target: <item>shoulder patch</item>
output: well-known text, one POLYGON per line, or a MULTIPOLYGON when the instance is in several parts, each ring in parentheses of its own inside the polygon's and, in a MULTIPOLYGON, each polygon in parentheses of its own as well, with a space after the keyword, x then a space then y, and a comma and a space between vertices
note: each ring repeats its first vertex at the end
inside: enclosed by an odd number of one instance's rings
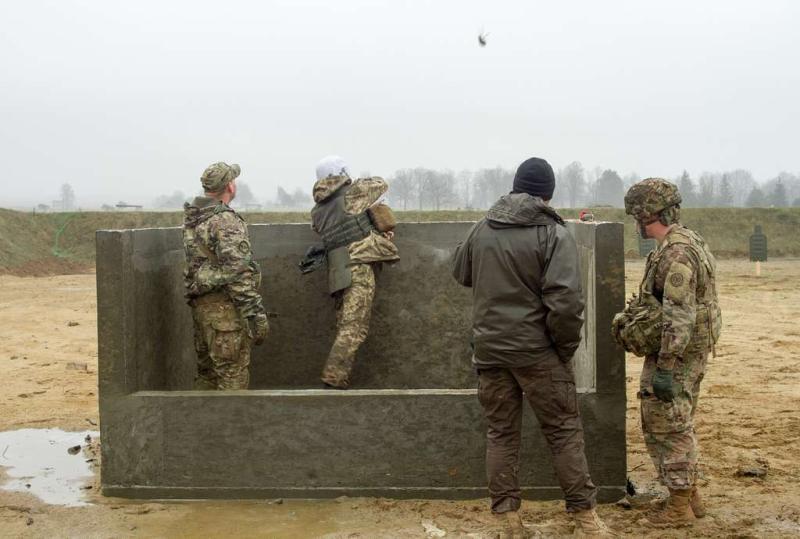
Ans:
POLYGON ((694 301, 695 292, 691 284, 694 273, 692 267, 680 262, 672 262, 669 267, 665 280, 664 291, 664 300, 670 300, 673 304, 682 305, 694 301))

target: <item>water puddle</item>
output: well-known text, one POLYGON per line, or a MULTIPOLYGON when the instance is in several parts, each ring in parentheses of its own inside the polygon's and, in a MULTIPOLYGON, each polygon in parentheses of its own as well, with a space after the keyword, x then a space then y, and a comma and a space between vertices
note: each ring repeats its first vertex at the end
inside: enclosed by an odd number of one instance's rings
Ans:
POLYGON ((76 506, 89 505, 84 499, 84 486, 91 481, 93 474, 89 457, 84 451, 89 441, 96 441, 100 435, 97 431, 67 432, 57 429, 20 429, 20 430, 0 432, 0 466, 5 467, 5 473, 10 480, 0 488, 6 490, 32 493, 46 503, 55 505, 76 506))

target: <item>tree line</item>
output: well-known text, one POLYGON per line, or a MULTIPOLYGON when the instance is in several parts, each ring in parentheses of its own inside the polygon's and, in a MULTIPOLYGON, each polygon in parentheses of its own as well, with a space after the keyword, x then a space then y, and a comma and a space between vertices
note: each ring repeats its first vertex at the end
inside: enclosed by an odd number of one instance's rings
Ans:
MULTIPOLYGON (((498 167, 469 171, 437 170, 421 167, 399 169, 386 178, 390 185, 386 199, 396 210, 486 209, 500 197, 510 191, 514 174, 514 170, 498 167)), ((670 179, 679 187, 683 200, 682 207, 800 207, 800 175, 783 172, 765 181, 758 182, 748 170, 738 169, 724 172, 705 172, 695 178, 686 171, 670 179)), ((576 208, 598 206, 624 207, 624 194, 631 185, 643 178, 633 172, 622 176, 615 170, 596 167, 587 171, 580 162, 575 161, 555 171, 556 185, 552 205, 561 208, 576 208)), ((307 210, 314 204, 310 192, 297 188, 291 193, 279 185, 273 198, 264 200, 257 197, 249 183, 237 180, 237 195, 234 205, 242 209, 281 210, 307 210)), ((73 211, 77 206, 75 191, 68 182, 60 188, 60 198, 49 205, 41 204, 36 208, 42 211, 73 211)), ((149 208, 168 210, 179 209, 194 196, 176 189, 172 194, 159 196, 152 200, 149 208)), ((105 204, 101 208, 108 211, 126 204, 121 201, 115 205, 105 204)))
MULTIPOLYGON (((388 178, 391 187, 386 197, 397 210, 485 209, 501 196, 509 192, 513 181, 514 171, 500 167, 455 173, 450 170, 433 170, 419 167, 412 169, 401 169, 388 178)), ((705 172, 695 179, 685 170, 679 175, 670 179, 678 185, 683 199, 682 207, 777 207, 800 206, 800 176, 784 172, 764 182, 758 183, 748 170, 739 169, 725 172, 705 172)), ((556 187, 552 203, 555 207, 572 208, 599 206, 624 207, 624 195, 628 188, 642 178, 634 172, 621 176, 616 170, 597 167, 588 171, 577 161, 555 171, 556 187)))

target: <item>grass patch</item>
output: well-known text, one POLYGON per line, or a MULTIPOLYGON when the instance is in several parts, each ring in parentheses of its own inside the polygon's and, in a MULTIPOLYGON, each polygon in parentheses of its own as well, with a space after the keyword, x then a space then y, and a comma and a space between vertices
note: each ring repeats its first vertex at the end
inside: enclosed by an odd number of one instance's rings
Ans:
MULTIPOLYGON (((104 229, 126 229, 181 226, 182 212, 87 212, 36 214, 0 209, 0 273, 29 275, 91 271, 95 261, 94 231, 104 229)), ((800 257, 800 208, 749 209, 737 208, 682 209, 683 222, 706 238, 715 254, 721 258, 748 256, 748 240, 755 224, 761 224, 769 242, 770 257, 800 257)), ((446 210, 437 212, 429 211, 415 211, 397 212, 399 222, 474 221, 485 216, 485 211, 446 210)), ((593 211, 597 220, 623 222, 625 226, 625 251, 627 256, 638 257, 637 239, 634 221, 620 209, 598 208, 593 211)), ((248 212, 243 214, 249 223, 309 223, 311 218, 309 212, 248 212)), ((561 210, 564 218, 577 218, 578 210, 561 210)))

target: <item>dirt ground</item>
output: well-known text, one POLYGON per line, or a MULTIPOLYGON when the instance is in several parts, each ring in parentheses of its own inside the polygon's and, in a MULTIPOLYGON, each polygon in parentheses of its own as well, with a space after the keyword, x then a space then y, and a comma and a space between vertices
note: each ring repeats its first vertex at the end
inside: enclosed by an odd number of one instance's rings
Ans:
MULTIPOLYGON (((776 537, 800 536, 800 328, 795 317, 800 299, 800 260, 782 259, 764 264, 762 277, 755 278, 753 265, 744 261, 720 261, 719 283, 725 330, 703 384, 696 425, 701 448, 709 515, 688 531, 651 531, 640 522, 644 511, 606 504, 598 510, 613 528, 629 537, 776 537), (757 466, 769 467, 765 479, 736 477, 738 469, 757 466)), ((485 500, 458 502, 342 498, 328 501, 276 500, 253 502, 138 503, 98 496, 96 477, 89 495, 93 504, 79 508, 47 505, 31 495, 0 490, 0 537, 445 537, 492 537, 498 526, 485 500)), ((48 277, 0 276, 0 366, 4 374, 0 398, 0 430, 56 427, 71 431, 98 430, 95 277, 91 274, 48 277)), ((628 465, 633 482, 642 490, 654 488, 654 472, 642 442, 635 394, 641 359, 628 357, 628 465)), ((521 513, 526 524, 544 536, 563 536, 572 532, 560 502, 525 502, 521 513)), ((627 265, 629 290, 635 287, 644 267, 639 261, 627 265)), ((0 459, 0 485, 5 481, 0 459)))

